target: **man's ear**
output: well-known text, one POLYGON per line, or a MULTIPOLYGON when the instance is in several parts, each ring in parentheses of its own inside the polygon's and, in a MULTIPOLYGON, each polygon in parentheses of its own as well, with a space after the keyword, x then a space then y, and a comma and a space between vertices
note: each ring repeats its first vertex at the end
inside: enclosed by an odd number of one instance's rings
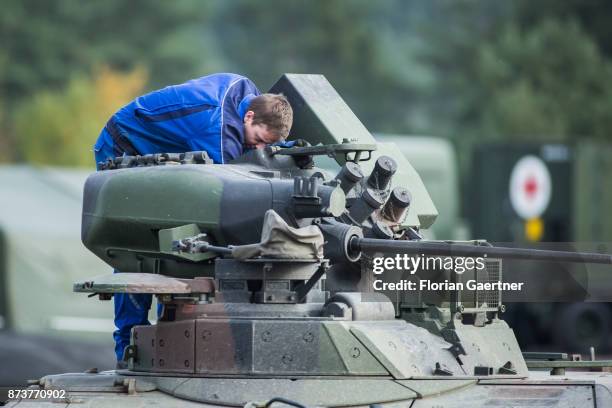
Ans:
POLYGON ((245 114, 243 121, 245 123, 251 123, 255 115, 254 111, 248 110, 245 114))

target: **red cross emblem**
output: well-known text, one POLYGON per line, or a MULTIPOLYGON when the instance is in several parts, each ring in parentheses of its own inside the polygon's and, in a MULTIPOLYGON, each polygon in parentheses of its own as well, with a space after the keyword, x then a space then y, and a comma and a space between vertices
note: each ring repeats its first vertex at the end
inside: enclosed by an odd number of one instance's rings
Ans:
POLYGON ((524 191, 528 199, 533 200, 537 192, 538 188, 537 182, 535 177, 533 175, 529 175, 529 176, 525 182, 524 187, 524 191))

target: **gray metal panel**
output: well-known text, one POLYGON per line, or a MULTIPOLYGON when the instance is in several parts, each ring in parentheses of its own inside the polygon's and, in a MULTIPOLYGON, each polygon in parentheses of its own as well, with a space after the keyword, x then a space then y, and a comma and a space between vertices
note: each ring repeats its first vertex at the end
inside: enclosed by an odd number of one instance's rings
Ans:
POLYGON ((375 358, 366 347, 339 322, 327 322, 323 324, 337 352, 340 356, 348 372, 355 375, 391 375, 375 358))
POLYGON ((248 373, 252 371, 252 346, 251 341, 253 334, 252 321, 246 320, 216 319, 196 320, 196 336, 195 340, 196 358, 196 373, 248 373))
POLYGON ((342 143, 344 138, 355 140, 358 143, 374 144, 375 140, 369 132, 323 75, 297 74, 284 74, 269 92, 277 93, 282 92, 290 100, 294 113, 294 121, 291 131, 292 138, 303 138, 314 144, 321 143, 325 144, 342 143))
POLYGON ((186 321, 168 322, 154 326, 157 328, 156 349, 156 359, 155 363, 156 369, 161 372, 195 373, 195 358, 194 341, 193 337, 195 333, 195 321, 191 320, 186 321))
POLYGON ((149 371, 156 365, 155 362, 156 351, 155 350, 156 326, 135 326, 133 329, 133 334, 131 337, 131 344, 136 345, 137 355, 133 362, 134 366, 133 370, 142 371, 149 371))
POLYGON ((153 371, 176 373, 195 373, 195 352, 194 347, 195 321, 191 320, 173 322, 167 322, 153 326, 135 326, 132 341, 137 347, 137 357, 134 363, 134 371, 153 371))
POLYGON ((345 367, 329 337, 320 322, 296 321, 269 321, 262 320, 254 322, 253 341, 254 356, 253 365, 254 373, 283 374, 297 374, 340 375, 346 373, 345 367))
POLYGON ((519 376, 524 376, 528 375, 527 367, 523 358, 518 344, 511 330, 506 323, 500 320, 495 320, 490 324, 480 327, 457 323, 455 326, 455 332, 467 354, 458 356, 462 361, 467 375, 474 375, 474 366, 485 366, 494 368, 494 374, 498 374, 499 368, 510 361, 519 376))
POLYGON ((452 345, 424 329, 402 321, 389 321, 387 322, 360 322, 342 323, 350 328, 351 332, 357 337, 396 379, 406 379, 416 376, 428 376, 434 374, 435 364, 439 363, 456 375, 462 375, 463 371, 449 350, 452 345))

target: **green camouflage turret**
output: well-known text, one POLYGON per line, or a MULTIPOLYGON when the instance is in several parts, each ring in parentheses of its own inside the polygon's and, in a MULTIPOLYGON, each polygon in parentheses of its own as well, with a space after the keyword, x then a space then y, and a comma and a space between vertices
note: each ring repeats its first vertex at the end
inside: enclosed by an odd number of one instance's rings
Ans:
MULTIPOLYGON (((487 256, 484 272, 465 272, 483 283, 500 276, 502 258, 556 259, 610 263, 609 255, 543 252, 492 247, 481 241, 457 242, 423 240, 421 232, 435 222, 436 210, 415 169, 391 145, 381 148, 322 75, 284 75, 271 90, 286 94, 294 109, 295 121, 291 137, 308 141, 291 148, 273 147, 251 151, 230 164, 213 165, 204 152, 116 158, 100 165, 105 169, 90 176, 84 188, 82 239, 87 248, 120 272, 74 283, 74 291, 93 293, 106 300, 116 293, 151 293, 163 307, 156 325, 135 327, 124 355, 129 369, 100 373, 50 375, 39 380, 34 388, 66 390, 70 400, 95 406, 298 406, 478 407, 501 406, 605 406, 611 404, 608 377, 597 382, 578 376, 576 380, 552 380, 547 372, 531 373, 511 330, 499 316, 503 309, 499 292, 493 289, 472 297, 460 291, 442 291, 440 302, 432 303, 427 297, 412 297, 396 292, 392 298, 373 289, 374 258, 381 255, 487 256), (333 158, 337 172, 324 171, 317 163, 333 158)), ((563 360, 541 365, 559 370, 573 365, 563 360)))

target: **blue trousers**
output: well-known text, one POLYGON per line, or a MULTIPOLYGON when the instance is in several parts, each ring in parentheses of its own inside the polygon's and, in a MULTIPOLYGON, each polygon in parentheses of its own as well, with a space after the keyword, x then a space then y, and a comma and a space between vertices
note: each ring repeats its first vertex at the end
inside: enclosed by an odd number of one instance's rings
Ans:
MULTIPOLYGON (((113 334, 115 342, 115 353, 118 361, 122 360, 125 347, 129 345, 130 341, 130 335, 132 327, 138 325, 149 325, 148 315, 152 302, 152 295, 148 294, 130 294, 118 293, 113 296, 114 300, 114 322, 117 329, 113 334)), ((104 143, 97 147, 94 153, 97 164, 106 160, 107 158, 116 156, 112 148, 108 144, 104 143)), ((114 274, 120 271, 114 270, 114 274)), ((159 314, 161 308, 157 310, 159 314)))
POLYGON ((152 301, 152 295, 148 294, 134 294, 118 293, 113 296, 114 300, 114 310, 115 316, 114 321, 117 328, 113 334, 115 342, 115 352, 118 361, 122 360, 125 347, 129 345, 130 341, 130 333, 133 326, 138 325, 149 325, 148 316, 152 301))

